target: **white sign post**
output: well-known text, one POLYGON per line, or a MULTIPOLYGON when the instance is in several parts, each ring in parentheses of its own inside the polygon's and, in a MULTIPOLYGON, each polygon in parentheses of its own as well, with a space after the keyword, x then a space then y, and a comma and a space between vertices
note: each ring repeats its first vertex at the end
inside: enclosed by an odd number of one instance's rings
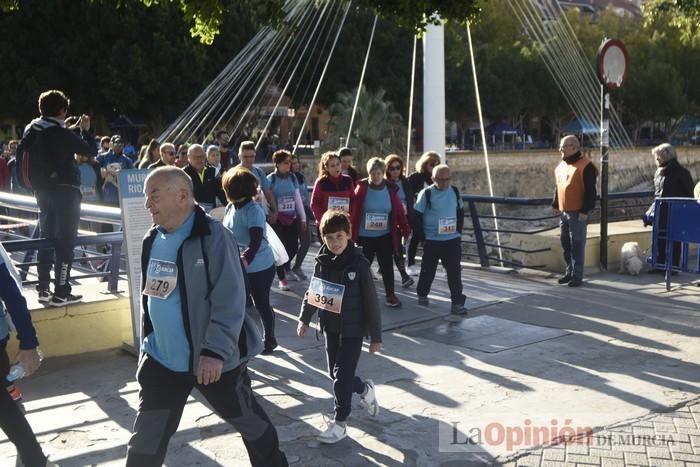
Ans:
POLYGON ((124 235, 124 245, 126 249, 127 269, 131 309, 134 346, 138 353, 141 341, 141 263, 142 241, 145 234, 152 225, 152 221, 149 212, 145 209, 143 189, 145 179, 150 171, 133 169, 119 171, 119 195, 122 217, 122 224, 124 235))

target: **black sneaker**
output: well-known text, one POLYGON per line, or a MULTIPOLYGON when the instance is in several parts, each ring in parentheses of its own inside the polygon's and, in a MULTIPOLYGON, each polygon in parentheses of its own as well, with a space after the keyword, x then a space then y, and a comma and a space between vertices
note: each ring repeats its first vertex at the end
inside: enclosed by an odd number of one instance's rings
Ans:
POLYGON ((276 339, 265 341, 263 350, 261 352, 262 355, 268 355, 272 354, 277 347, 278 345, 276 339))
POLYGON ((466 315, 468 311, 467 310, 464 304, 453 303, 451 306, 451 314, 458 315, 466 315))
POLYGON ((417 297, 418 305, 423 306, 429 306, 429 300, 427 296, 419 296, 417 297))
POLYGON ((51 301, 52 295, 49 289, 40 289, 42 290, 38 290, 38 301, 41 303, 47 303, 51 301))
POLYGON ((404 278, 401 283, 403 288, 408 288, 414 285, 414 280, 410 277, 408 276, 404 278))
POLYGON ((575 277, 574 277, 568 282, 568 286, 571 287, 578 287, 582 285, 583 285, 582 279, 575 277))
POLYGON ((54 294, 54 295, 48 304, 53 307, 60 307, 69 305, 81 302, 83 297, 82 295, 77 295, 69 294, 65 297, 60 297, 54 294))
POLYGON ((572 276, 568 273, 556 281, 559 283, 557 284, 567 284, 572 280, 572 276))

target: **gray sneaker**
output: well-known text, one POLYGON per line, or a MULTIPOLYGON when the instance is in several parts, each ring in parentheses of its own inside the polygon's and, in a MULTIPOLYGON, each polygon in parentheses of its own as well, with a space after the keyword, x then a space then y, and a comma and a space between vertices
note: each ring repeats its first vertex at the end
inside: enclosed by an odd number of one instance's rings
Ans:
POLYGON ((459 304, 453 303, 451 306, 451 313, 457 315, 465 315, 467 314, 467 310, 464 304, 459 304))
POLYGON ((305 273, 299 268, 293 268, 292 270, 295 275, 300 279, 298 280, 304 281, 308 279, 305 273))
POLYGON ((365 394, 360 397, 360 401, 362 406, 366 409, 370 416, 376 417, 379 411, 378 403, 376 397, 375 389, 375 385, 373 381, 369 379, 364 381, 366 386, 366 390, 365 394))
POLYGON ((327 429, 318 436, 319 441, 324 444, 334 444, 344 439, 347 435, 347 431, 346 427, 344 423, 338 423, 334 422, 329 423, 327 429))
POLYGON ((417 297, 418 305, 423 306, 429 306, 429 300, 427 296, 419 296, 417 297))

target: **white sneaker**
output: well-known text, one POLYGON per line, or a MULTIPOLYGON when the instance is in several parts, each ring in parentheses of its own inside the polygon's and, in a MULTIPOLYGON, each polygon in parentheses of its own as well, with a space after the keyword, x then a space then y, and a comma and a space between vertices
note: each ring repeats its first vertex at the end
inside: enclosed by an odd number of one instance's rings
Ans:
POLYGON ((347 436, 347 430, 345 424, 333 422, 328 424, 328 428, 317 437, 320 443, 327 444, 334 444, 340 441, 347 436))
POLYGON ((288 283, 289 282, 285 279, 278 281, 278 286, 279 290, 284 291, 289 291, 290 289, 288 283))
POLYGON ((414 277, 419 275, 420 271, 415 265, 410 265, 412 266, 408 266, 406 271, 409 276, 414 276, 414 277))
POLYGON ((366 393, 360 397, 361 405, 366 409, 370 416, 376 417, 379 411, 379 408, 375 393, 375 385, 373 381, 369 379, 364 381, 366 388, 366 393))
POLYGON ((383 278, 379 269, 379 268, 374 269, 373 267, 372 269, 372 273, 374 280, 381 281, 383 280, 383 278))

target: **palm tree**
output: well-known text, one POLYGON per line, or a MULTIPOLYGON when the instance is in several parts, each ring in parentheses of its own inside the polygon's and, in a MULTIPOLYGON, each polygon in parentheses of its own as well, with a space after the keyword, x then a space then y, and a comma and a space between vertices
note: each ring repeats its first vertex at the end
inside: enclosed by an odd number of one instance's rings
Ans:
POLYGON ((406 130, 402 116, 395 110, 392 102, 385 100, 385 90, 381 88, 372 93, 362 86, 349 143, 346 140, 356 96, 356 92, 347 91, 339 94, 337 102, 330 107, 331 118, 328 135, 325 141, 325 146, 329 149, 336 149, 342 144, 352 147, 354 155, 363 160, 376 155, 382 156, 394 152, 401 154, 405 152, 406 130))

